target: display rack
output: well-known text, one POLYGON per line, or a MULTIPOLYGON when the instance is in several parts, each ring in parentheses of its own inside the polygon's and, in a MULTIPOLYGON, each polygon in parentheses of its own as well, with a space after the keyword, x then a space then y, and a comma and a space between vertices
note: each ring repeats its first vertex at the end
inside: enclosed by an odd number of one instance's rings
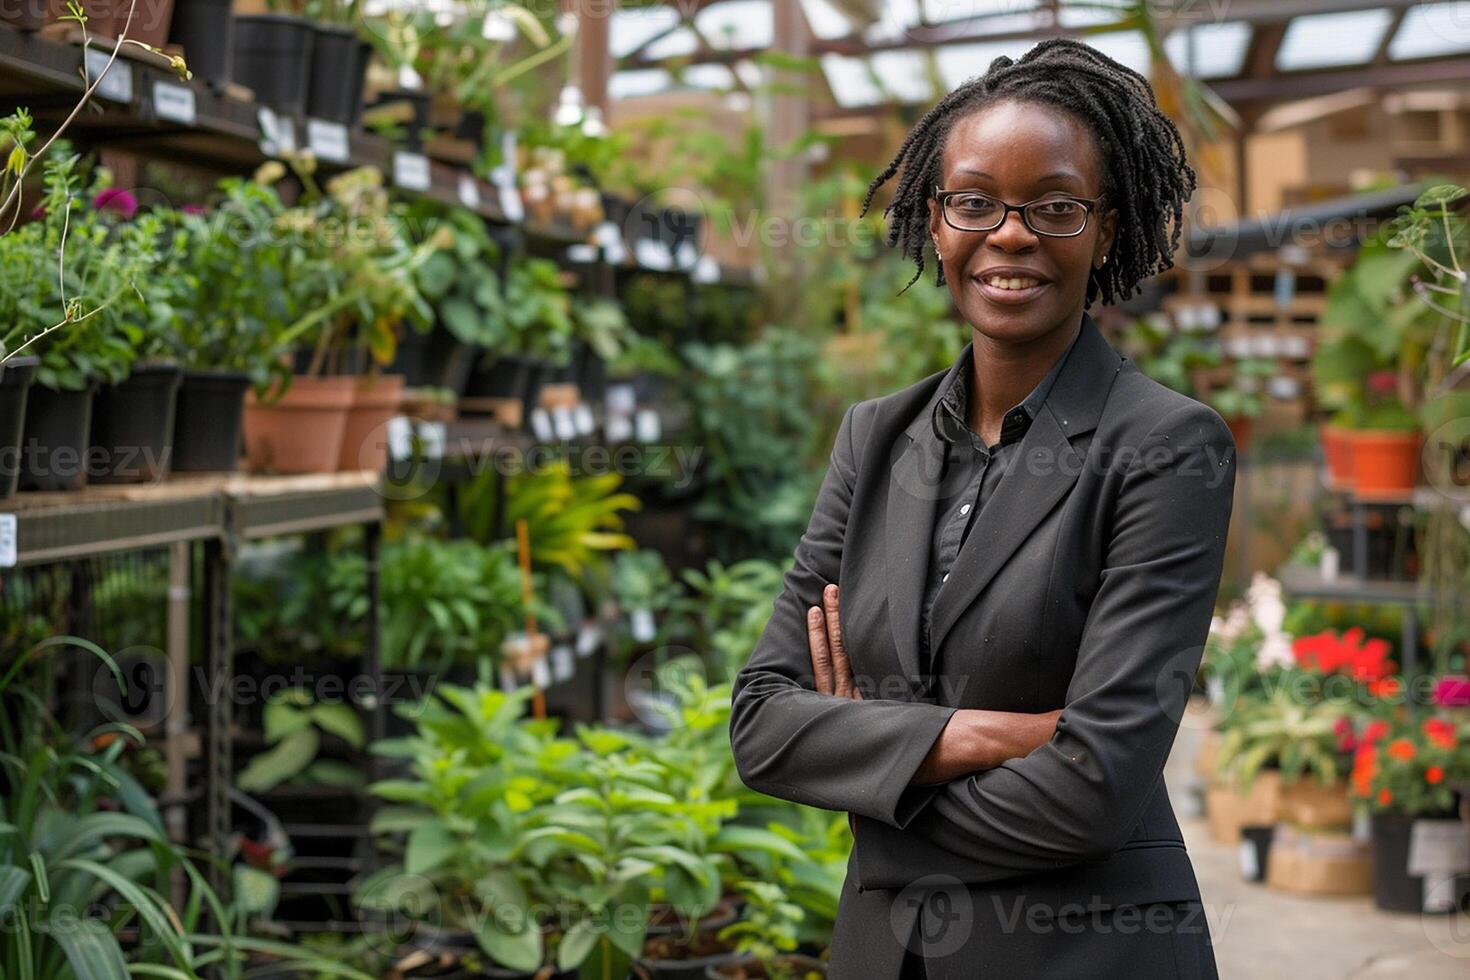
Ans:
MULTIPOLYGON (((96 486, 73 492, 27 493, 0 502, 0 520, 13 531, 14 552, 0 556, 3 568, 39 565, 116 552, 194 543, 202 544, 203 620, 209 691, 226 691, 233 672, 233 628, 231 582, 234 559, 240 542, 362 524, 368 565, 368 631, 364 653, 364 671, 375 680, 382 676, 378 645, 378 550, 384 510, 378 475, 366 471, 306 476, 223 475, 188 477, 141 486, 96 486)), ((206 844, 213 854, 222 854, 230 832, 230 788, 233 782, 232 703, 229 697, 208 697, 204 745, 206 844)), ((171 697, 166 746, 172 775, 183 772, 175 759, 185 748, 187 697, 171 697)), ((370 727, 376 738, 383 735, 382 706, 376 700, 369 708, 370 727)), ((172 562, 189 564, 189 548, 173 548, 172 562)), ((188 650, 169 650, 170 661, 187 664, 188 650)), ((187 569, 171 568, 172 581, 189 581, 187 569)), ((170 797, 182 798, 184 786, 170 785, 170 797)), ((211 866, 216 885, 223 885, 221 868, 211 866)))

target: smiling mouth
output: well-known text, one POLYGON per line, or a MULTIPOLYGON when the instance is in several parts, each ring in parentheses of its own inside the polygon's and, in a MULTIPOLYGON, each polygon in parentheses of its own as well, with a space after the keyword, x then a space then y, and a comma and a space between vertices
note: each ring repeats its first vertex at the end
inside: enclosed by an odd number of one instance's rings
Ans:
POLYGON ((980 280, 990 286, 998 289, 1010 291, 1019 291, 1029 289, 1042 284, 1042 280, 1030 277, 1016 276, 983 276, 980 280))

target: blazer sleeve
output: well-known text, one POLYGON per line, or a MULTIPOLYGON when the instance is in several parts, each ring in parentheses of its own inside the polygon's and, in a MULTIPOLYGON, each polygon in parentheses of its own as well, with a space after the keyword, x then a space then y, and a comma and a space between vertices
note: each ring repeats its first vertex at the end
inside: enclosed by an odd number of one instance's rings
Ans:
POLYGON ((926 797, 903 831, 857 819, 856 858, 864 887, 903 887, 927 873, 942 873, 976 884, 1106 858, 1127 841, 1159 781, 1200 662, 1219 585, 1235 480, 1235 445, 1229 429, 1214 410, 1194 401, 1171 412, 1145 438, 1122 476, 1098 588, 1087 616, 1063 709, 1053 739, 1026 756, 945 784, 941 791, 926 797))
MULTIPOLYGON (((854 417, 860 404, 851 405, 843 417, 808 526, 798 544, 769 619, 753 651, 733 682, 730 735, 736 770, 747 787, 767 795, 830 810, 849 811, 900 829, 938 787, 918 787, 908 793, 910 781, 956 708, 925 703, 885 699, 860 700, 816 693, 807 639, 806 609, 822 605, 822 591, 828 582, 838 583, 847 524, 857 473, 853 443, 854 417)), ((862 644, 862 637, 848 637, 849 652, 862 644)))

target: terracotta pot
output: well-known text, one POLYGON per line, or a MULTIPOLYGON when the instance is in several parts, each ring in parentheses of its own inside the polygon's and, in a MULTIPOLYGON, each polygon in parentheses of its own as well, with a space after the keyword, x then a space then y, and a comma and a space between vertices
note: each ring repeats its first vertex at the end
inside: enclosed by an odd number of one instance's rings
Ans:
POLYGON ((1322 446, 1330 485, 1335 488, 1342 488, 1351 486, 1353 482, 1352 452, 1353 444, 1351 430, 1323 422, 1319 427, 1319 439, 1322 446))
POLYGON ((1354 491, 1359 494, 1399 494, 1411 492, 1415 486, 1423 433, 1388 430, 1354 430, 1351 435, 1351 453, 1354 491))
POLYGON ((244 432, 248 465, 254 472, 303 473, 334 472, 337 468, 349 411, 353 405, 357 378, 352 376, 316 377, 296 375, 283 397, 273 403, 263 404, 252 389, 247 395, 244 422, 244 432))
POLYGON ((352 406, 348 414, 337 465, 338 470, 369 470, 376 473, 384 471, 388 458, 388 421, 399 413, 404 385, 404 375, 381 375, 359 378, 354 389, 352 406))
POLYGON ((1244 453, 1248 451, 1253 429, 1253 419, 1249 416, 1230 417, 1225 420, 1235 442, 1237 453, 1244 453))

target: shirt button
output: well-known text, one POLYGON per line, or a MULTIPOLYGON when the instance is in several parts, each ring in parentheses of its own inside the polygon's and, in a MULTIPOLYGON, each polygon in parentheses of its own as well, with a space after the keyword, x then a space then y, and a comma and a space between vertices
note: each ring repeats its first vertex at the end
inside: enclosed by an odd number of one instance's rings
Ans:
POLYGON ((961 506, 959 513, 962 515, 967 515, 971 508, 970 504, 967 503, 961 506))
POLYGON ((942 582, 946 582, 949 577, 949 573, 945 573, 942 578, 941 580, 942 582))

